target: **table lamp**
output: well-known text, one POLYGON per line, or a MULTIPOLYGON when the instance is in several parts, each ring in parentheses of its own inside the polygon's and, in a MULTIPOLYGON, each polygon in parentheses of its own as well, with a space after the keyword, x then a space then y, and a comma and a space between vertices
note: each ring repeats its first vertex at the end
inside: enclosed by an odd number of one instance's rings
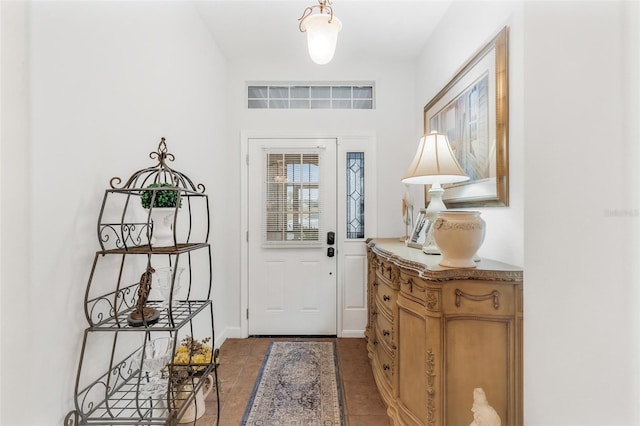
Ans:
POLYGON ((428 221, 424 244, 422 248, 423 252, 429 254, 441 254, 433 236, 433 224, 440 211, 447 210, 442 198, 443 191, 441 184, 454 183, 465 181, 469 179, 460 166, 454 155, 446 135, 435 131, 420 138, 418 149, 414 158, 402 180, 403 183, 412 184, 431 184, 429 191, 430 202, 426 210, 426 216, 428 221))

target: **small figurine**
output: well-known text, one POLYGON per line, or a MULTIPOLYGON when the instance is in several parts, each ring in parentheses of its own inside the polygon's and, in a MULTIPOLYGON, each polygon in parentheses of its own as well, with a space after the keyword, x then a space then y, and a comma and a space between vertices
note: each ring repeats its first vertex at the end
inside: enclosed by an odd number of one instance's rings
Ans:
POLYGON ((405 184, 403 193, 402 202, 402 208, 403 222, 405 225, 405 231, 404 242, 408 243, 410 238, 409 233, 413 226, 413 198, 407 184, 405 184))
POLYGON ((144 273, 141 275, 137 292, 138 298, 135 309, 131 312, 127 318, 128 324, 135 327, 154 324, 158 321, 160 315, 158 311, 151 307, 147 307, 146 304, 151 290, 152 280, 152 275, 155 271, 155 269, 149 265, 144 273))
POLYGON ((473 413, 473 417, 474 421, 469 426, 501 426, 501 420, 495 409, 489 405, 484 390, 481 388, 475 388, 473 392, 473 404, 471 410, 473 413))

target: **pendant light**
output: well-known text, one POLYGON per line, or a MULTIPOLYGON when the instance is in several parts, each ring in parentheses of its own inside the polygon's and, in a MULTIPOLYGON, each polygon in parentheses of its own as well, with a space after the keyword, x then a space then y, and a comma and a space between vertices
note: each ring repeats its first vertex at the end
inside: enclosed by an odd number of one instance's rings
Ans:
POLYGON ((338 33, 342 28, 342 24, 340 20, 334 16, 330 0, 318 0, 318 5, 307 7, 299 19, 299 31, 307 33, 307 41, 309 54, 313 62, 317 64, 325 64, 330 62, 334 55, 337 41, 338 33), (319 14, 312 14, 314 8, 319 8, 319 14))

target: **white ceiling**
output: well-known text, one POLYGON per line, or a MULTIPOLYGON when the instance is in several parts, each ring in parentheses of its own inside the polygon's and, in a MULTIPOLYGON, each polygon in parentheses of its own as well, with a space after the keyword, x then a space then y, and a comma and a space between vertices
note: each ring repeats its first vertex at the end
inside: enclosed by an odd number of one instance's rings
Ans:
MULTIPOLYGON (((343 29, 339 35, 335 58, 369 58, 401 60, 415 58, 450 5, 452 0, 333 0, 334 15, 343 22, 343 29)), ((318 5, 318 0, 268 0, 258 1, 236 0, 208 0, 195 2, 196 6, 225 56, 230 59, 248 58, 276 60, 299 59, 306 55, 306 35, 298 30, 298 20, 307 6, 318 5)))

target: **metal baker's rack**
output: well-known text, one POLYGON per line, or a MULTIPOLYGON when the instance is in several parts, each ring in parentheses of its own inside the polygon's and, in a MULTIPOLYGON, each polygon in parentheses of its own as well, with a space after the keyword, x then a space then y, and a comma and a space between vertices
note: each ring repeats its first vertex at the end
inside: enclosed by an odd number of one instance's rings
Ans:
POLYGON ((65 425, 176 425, 189 410, 194 424, 204 409, 196 402, 196 396, 207 382, 201 378, 212 376, 217 404, 217 420, 220 412, 218 377, 218 349, 213 349, 211 359, 206 362, 196 359, 191 349, 188 363, 174 364, 174 356, 181 340, 190 335, 194 339, 215 341, 212 295, 212 265, 211 248, 208 242, 210 226, 208 197, 202 184, 195 185, 188 176, 168 166, 167 162, 176 160, 167 150, 166 141, 162 138, 156 151, 148 155, 158 164, 136 171, 122 186, 120 177, 113 177, 105 192, 98 219, 97 232, 100 248, 95 255, 84 298, 84 310, 88 326, 84 331, 74 391, 75 408, 65 417, 65 425), (150 380, 143 361, 150 357, 148 343, 159 337, 170 337, 172 351, 168 363, 161 371, 162 391, 157 395, 148 396, 141 391, 150 380), (172 243, 159 247, 154 245, 154 233, 160 225, 154 217, 155 202, 161 191, 172 191, 176 200, 171 224, 172 243), (156 287, 155 270, 170 268, 168 293, 161 297, 156 287), (142 196, 151 197, 150 206, 146 210, 141 207, 142 196), (179 268, 183 275, 175 274, 179 268))

